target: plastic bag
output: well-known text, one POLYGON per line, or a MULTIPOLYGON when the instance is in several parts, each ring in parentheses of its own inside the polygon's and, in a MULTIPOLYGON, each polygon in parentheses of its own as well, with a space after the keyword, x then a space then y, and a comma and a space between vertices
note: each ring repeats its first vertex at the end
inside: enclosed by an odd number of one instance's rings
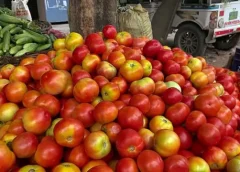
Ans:
POLYGON ((136 7, 128 6, 125 8, 120 7, 118 13, 118 18, 119 30, 122 31, 126 31, 130 33, 135 37, 140 37, 145 36, 149 38, 150 39, 152 39, 153 35, 152 34, 152 30, 151 21, 147 10, 143 8, 141 4, 137 4, 139 5, 135 6, 136 7))
POLYGON ((32 21, 32 19, 30 11, 28 5, 27 6, 28 0, 12 0, 12 11, 14 12, 15 16, 21 18, 26 19, 30 21, 32 21))

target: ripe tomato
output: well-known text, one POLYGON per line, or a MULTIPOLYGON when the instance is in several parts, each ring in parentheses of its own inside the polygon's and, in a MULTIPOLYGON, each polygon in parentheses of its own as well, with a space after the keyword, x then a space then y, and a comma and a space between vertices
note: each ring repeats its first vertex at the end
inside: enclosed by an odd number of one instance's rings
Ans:
POLYGON ((162 130, 158 130, 155 134, 153 140, 153 146, 155 151, 159 153, 161 157, 167 157, 171 156, 175 154, 179 151, 180 145, 180 139, 177 134, 174 131, 170 130, 164 129, 162 130))
POLYGON ((75 109, 75 108, 78 104, 78 103, 74 98, 70 98, 68 99, 64 102, 63 102, 61 106, 60 115, 62 118, 66 118, 71 117, 73 112, 75 109))
POLYGON ((23 106, 25 107, 29 107, 33 106, 34 103, 37 97, 40 96, 41 93, 38 91, 34 90, 30 90, 26 92, 23 97, 22 102, 23 106))
POLYGON ((147 113, 150 109, 151 106, 149 98, 146 95, 142 94, 136 94, 134 95, 133 95, 129 103, 130 106, 134 106, 138 108, 143 114, 147 113))
POLYGON ((93 111, 93 115, 96 122, 103 124, 106 124, 113 121, 117 118, 118 112, 118 110, 114 103, 113 103, 109 101, 103 101, 99 103, 95 106, 95 107, 93 111))
POLYGON ((221 139, 221 134, 219 130, 212 124, 208 123, 206 123, 199 127, 198 131, 197 132, 197 137, 200 142, 207 146, 213 146, 218 144, 221 139))
POLYGON ((84 135, 84 127, 81 121, 78 120, 73 118, 64 118, 56 124, 54 128, 54 137, 59 145, 66 147, 70 147, 70 148, 74 147, 78 145, 82 142, 84 135))
POLYGON ((115 171, 118 172, 137 172, 139 171, 136 163, 134 159, 130 158, 123 158, 121 159, 117 162, 115 171))
POLYGON ((165 82, 172 81, 173 81, 179 84, 180 87, 183 87, 185 84, 185 77, 184 79, 183 75, 179 74, 173 74, 169 75, 165 78, 165 82))
POLYGON ((38 96, 35 100, 34 105, 40 107, 41 107, 50 113, 51 116, 54 117, 59 114, 60 110, 61 107, 60 102, 55 96, 48 94, 42 94, 38 96))
POLYGON ((133 158, 137 157, 139 153, 143 150, 144 146, 144 142, 141 136, 135 130, 131 129, 125 129, 121 131, 120 132, 117 137, 116 144, 116 146, 117 150, 121 157, 124 157, 133 158))
POLYGON ((189 164, 187 158, 183 157, 185 156, 179 155, 174 155, 172 156, 171 156, 164 160, 164 172, 174 172, 178 171, 185 172, 189 172, 189 164))
POLYGON ((219 111, 218 110, 216 117, 220 119, 223 123, 227 125, 231 120, 232 118, 232 112, 227 106, 223 105, 223 107, 222 105, 219 111))
POLYGON ((101 130, 105 132, 109 138, 109 140, 112 142, 110 143, 115 143, 116 141, 117 136, 121 130, 121 126, 117 123, 115 122, 111 122, 103 125, 102 126, 101 130))
POLYGON ((228 161, 226 169, 227 169, 227 172, 235 172, 239 171, 240 167, 239 169, 240 165, 240 156, 239 155, 233 158, 229 161, 228 161))
POLYGON ((232 110, 236 105, 236 100, 233 96, 229 95, 223 95, 220 97, 224 102, 224 103, 228 108, 232 110))
POLYGON ((188 116, 190 112, 190 108, 185 104, 181 102, 180 102, 178 103, 177 103, 173 105, 168 108, 165 114, 166 118, 168 118, 172 123, 172 124, 176 126, 181 124, 185 121, 188 116))
POLYGON ((192 143, 192 137, 189 131, 187 131, 184 127, 178 126, 180 127, 175 127, 174 130, 175 134, 176 132, 178 136, 179 136, 181 144, 180 149, 181 150, 187 150, 191 147, 192 143))
POLYGON ((18 172, 35 171, 33 172, 46 172, 46 170, 42 167, 38 165, 26 165, 22 167, 21 167, 18 172))
POLYGON ((37 136, 32 133, 28 132, 23 132, 25 133, 22 133, 15 138, 12 143, 12 147, 13 151, 18 158, 29 158, 33 156, 37 149, 38 144, 38 140, 37 136))
POLYGON ((195 171, 193 172, 197 171, 206 172, 210 172, 210 168, 206 161, 203 159, 199 157, 193 156, 195 157, 192 157, 188 159, 189 163, 189 171, 195 171))
POLYGON ((52 169, 52 172, 66 172, 64 171, 71 172, 81 172, 80 170, 75 164, 67 162, 65 162, 60 164, 59 164, 52 169))
POLYGON ((93 160, 89 161, 86 165, 83 166, 82 171, 83 172, 87 172, 92 168, 96 166, 103 165, 107 165, 106 162, 105 162, 102 160, 93 160))
POLYGON ((25 83, 18 81, 14 81, 9 83, 4 87, 4 93, 8 101, 14 103, 20 103, 23 99, 24 94, 28 91, 28 89, 25 83))
POLYGON ((51 65, 50 64, 46 62, 41 62, 43 63, 37 63, 33 64, 31 68, 30 67, 30 71, 31 77, 35 80, 40 80, 41 76, 48 71, 52 70, 53 69, 51 65))
POLYGON ((229 161, 231 159, 240 153, 240 143, 235 139, 231 137, 227 136, 226 136, 222 138, 218 145, 219 149, 220 147, 226 154, 229 161))
POLYGON ((204 151, 202 158, 203 156, 203 158, 208 164, 211 170, 223 170, 225 167, 228 161, 227 158, 227 156, 223 150, 217 147, 213 146, 208 148, 204 151))
POLYGON ((145 116, 150 117, 159 116, 157 115, 162 115, 165 111, 165 104, 161 98, 159 96, 155 95, 150 95, 149 97, 150 105, 150 109, 145 115, 145 116))
POLYGON ((126 106, 119 110, 117 120, 118 118, 118 123, 120 124, 122 128, 129 128, 133 129, 137 131, 140 130, 143 126, 143 115, 141 111, 137 108, 132 106, 126 106))
POLYGON ((7 171, 11 169, 15 163, 16 159, 15 155, 8 147, 3 141, 0 141, 0 168, 1 171, 7 171))
POLYGON ((149 123, 149 127, 152 132, 155 133, 159 130, 166 129, 173 130, 173 126, 171 122, 172 121, 169 121, 166 117, 162 116, 156 116, 152 118, 149 123))
POLYGON ((180 150, 178 153, 178 155, 181 155, 188 159, 193 156, 195 155, 189 150, 180 150))
POLYGON ((145 147, 145 149, 151 149, 153 146, 153 141, 154 133, 150 130, 145 128, 141 128, 143 129, 140 129, 138 133, 139 133, 139 135, 143 138, 145 147))
POLYGON ((200 110, 201 111, 207 116, 216 116, 221 107, 221 105, 218 98, 214 95, 210 94, 204 94, 200 95, 196 98, 194 102, 194 107, 195 105, 196 110, 200 110))
POLYGON ((226 126, 225 125, 219 118, 215 117, 211 117, 207 119, 207 122, 213 124, 220 132, 222 137, 225 135, 226 131, 226 126))
POLYGON ((113 172, 113 171, 109 166, 105 165, 98 165, 100 166, 96 166, 90 169, 88 172, 113 172))
POLYGON ((25 132, 25 130, 23 126, 23 123, 21 119, 14 119, 10 124, 8 129, 8 133, 18 135, 24 132, 25 132))
POLYGON ((59 164, 62 158, 63 154, 63 147, 56 143, 55 139, 53 137, 49 136, 45 136, 41 141, 38 146, 34 156, 34 160, 35 160, 37 164, 45 168, 49 168, 54 167, 59 164))
POLYGON ((141 152, 137 158, 137 164, 141 172, 163 172, 164 166, 163 160, 162 159, 160 155, 154 151, 150 150, 145 150, 141 152))
POLYGON ((102 131, 97 131, 90 133, 84 140, 84 145, 85 151, 88 156, 93 159, 102 159, 104 157, 108 155, 111 150, 111 144, 107 135, 102 131))
POLYGON ((207 121, 207 120, 205 115, 200 111, 195 110, 195 111, 190 112, 186 119, 185 125, 187 130, 192 131, 190 132, 194 132, 197 131, 200 126, 208 122, 207 121))

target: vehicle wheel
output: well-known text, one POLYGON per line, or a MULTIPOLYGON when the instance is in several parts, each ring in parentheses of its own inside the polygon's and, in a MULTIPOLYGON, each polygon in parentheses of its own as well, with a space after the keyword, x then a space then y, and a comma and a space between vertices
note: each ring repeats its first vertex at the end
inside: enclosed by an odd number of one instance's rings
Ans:
POLYGON ((216 46, 214 47, 220 50, 229 50, 237 45, 238 42, 240 37, 240 36, 239 32, 238 34, 234 34, 225 36, 218 38, 217 39, 215 43, 212 45, 216 46))
POLYGON ((204 55, 207 45, 205 42, 206 35, 205 34, 201 29, 196 26, 192 24, 187 24, 180 27, 179 28, 175 36, 174 42, 175 46, 179 47, 180 48, 186 52, 193 55, 194 56, 199 56, 204 55))

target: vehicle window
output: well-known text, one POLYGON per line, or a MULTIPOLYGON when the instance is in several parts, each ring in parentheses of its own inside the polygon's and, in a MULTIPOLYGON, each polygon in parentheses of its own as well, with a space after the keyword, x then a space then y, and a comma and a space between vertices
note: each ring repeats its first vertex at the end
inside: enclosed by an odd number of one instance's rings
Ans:
POLYGON ((213 4, 216 3, 231 2, 233 2, 240 1, 240 0, 212 0, 211 4, 212 2, 213 4))
POLYGON ((199 0, 184 0, 184 4, 199 4, 199 0))

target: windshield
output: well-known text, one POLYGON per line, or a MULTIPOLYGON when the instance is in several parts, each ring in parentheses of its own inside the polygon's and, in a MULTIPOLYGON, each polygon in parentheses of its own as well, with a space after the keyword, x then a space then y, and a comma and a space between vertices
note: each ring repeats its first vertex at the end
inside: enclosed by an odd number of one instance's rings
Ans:
POLYGON ((233 2, 240 1, 240 0, 212 0, 211 2, 212 4, 217 3, 231 2, 233 2))

